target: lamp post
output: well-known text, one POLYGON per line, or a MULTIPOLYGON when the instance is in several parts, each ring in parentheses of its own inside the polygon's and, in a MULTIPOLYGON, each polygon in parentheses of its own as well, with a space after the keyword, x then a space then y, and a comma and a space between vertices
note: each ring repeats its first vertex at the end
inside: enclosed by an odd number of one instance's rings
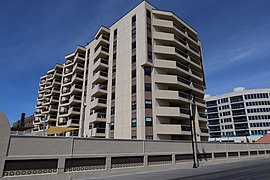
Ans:
POLYGON ((196 136, 195 123, 193 111, 193 104, 195 104, 195 100, 194 96, 190 95, 190 108, 189 115, 190 119, 191 135, 192 150, 193 160, 193 168, 197 168, 198 166, 196 160, 197 162, 197 150, 195 148, 195 144, 197 144, 196 139, 197 139, 196 136), (193 133, 194 131, 194 135, 193 133))

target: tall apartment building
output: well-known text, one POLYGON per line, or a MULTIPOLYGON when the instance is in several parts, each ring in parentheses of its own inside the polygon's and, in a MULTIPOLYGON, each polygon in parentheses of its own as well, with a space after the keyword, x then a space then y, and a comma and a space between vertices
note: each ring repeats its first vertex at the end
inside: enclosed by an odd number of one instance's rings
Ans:
POLYGON ((159 10, 144 0, 110 27, 101 26, 96 34, 94 40, 84 47, 78 47, 75 52, 67 56, 63 67, 64 71, 61 88, 59 111, 57 121, 57 126, 79 127, 79 135, 87 137, 119 138, 124 139, 153 139, 176 140, 191 140, 190 114, 194 119, 195 133, 198 140, 207 140, 208 134, 206 123, 204 95, 205 83, 201 45, 196 31, 181 19, 171 12, 159 10), (74 70, 79 67, 76 63, 80 64, 81 70, 74 70), (74 71, 78 72, 79 78, 74 75, 74 71), (71 68, 72 72, 66 72, 71 68))
POLYGON ((243 88, 235 88, 233 92, 228 93, 216 96, 206 96, 207 111, 208 125, 210 138, 208 139, 211 141, 220 141, 249 142, 254 142, 265 134, 270 128, 270 89, 260 89, 246 90, 243 88))
POLYGON ((37 134, 43 134, 46 129, 50 126, 56 126, 58 108, 59 102, 60 89, 62 80, 62 76, 63 66, 60 64, 56 64, 55 68, 52 69, 48 71, 46 75, 43 76, 39 79, 41 80, 39 86, 40 86, 39 90, 38 94, 39 93, 37 101, 36 111, 34 115, 35 116, 33 132, 37 134))

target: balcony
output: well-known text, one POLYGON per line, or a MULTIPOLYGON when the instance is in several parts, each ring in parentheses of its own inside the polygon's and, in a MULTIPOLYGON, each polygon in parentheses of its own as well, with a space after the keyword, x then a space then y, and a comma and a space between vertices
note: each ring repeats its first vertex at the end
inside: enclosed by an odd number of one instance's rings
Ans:
POLYGON ((93 100, 90 105, 90 109, 93 110, 99 110, 107 107, 107 100, 105 99, 99 98, 97 98, 93 100))
POLYGON ((99 137, 104 138, 105 136, 106 129, 104 128, 92 128, 94 129, 90 129, 90 134, 94 137, 99 137))
POLYGON ((107 86, 99 84, 98 85, 94 85, 96 86, 92 89, 91 93, 93 98, 94 97, 99 97, 105 94, 107 94, 107 86))
POLYGON ((71 94, 76 93, 81 93, 82 91, 82 85, 76 84, 75 84, 71 87, 70 92, 71 94))
POLYGON ((100 59, 98 58, 104 59, 108 58, 109 54, 109 49, 107 47, 101 46, 95 51, 95 52, 93 60, 94 60, 94 62, 98 59, 100 59))
POLYGON ((108 81, 108 73, 103 71, 100 71, 96 73, 93 77, 93 84, 101 84, 107 81, 108 81))
POLYGON ((179 107, 156 107, 156 112, 157 116, 164 117, 174 117, 189 118, 189 109, 187 109, 179 107))
POLYGON ((83 73, 84 71, 84 64, 80 63, 76 63, 73 68, 72 72, 75 73, 83 73))
POLYGON ((73 95, 73 97, 72 95, 69 101, 69 103, 70 105, 79 104, 81 103, 82 96, 77 95, 73 95))
POLYGON ((72 107, 68 110, 68 114, 71 115, 71 114, 74 115, 80 115, 81 108, 79 107, 72 107))
POLYGON ((93 67, 93 71, 95 72, 99 71, 103 71, 107 69, 108 69, 108 60, 103 59, 99 59, 94 63, 93 67))
POLYGON ((95 123, 96 122, 106 122, 106 113, 97 112, 93 114, 90 116, 90 121, 95 123))
POLYGON ((71 81, 74 85, 76 83, 77 84, 83 82, 83 75, 81 74, 74 74, 71 80, 71 81))
POLYGON ((101 46, 108 46, 109 44, 109 40, 110 40, 108 36, 103 34, 102 34, 98 37, 97 42, 96 49, 97 49, 101 46))

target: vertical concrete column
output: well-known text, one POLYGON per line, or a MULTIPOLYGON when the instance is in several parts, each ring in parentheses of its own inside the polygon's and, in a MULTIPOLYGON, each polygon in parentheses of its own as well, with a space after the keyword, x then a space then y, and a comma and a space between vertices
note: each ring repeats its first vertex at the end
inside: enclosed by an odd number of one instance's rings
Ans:
POLYGON ((148 167, 148 155, 144 155, 144 167, 148 167))
POLYGON ((172 155, 172 164, 175 165, 176 163, 176 157, 174 156, 176 156, 174 152, 172 155))
POLYGON ((58 160, 57 174, 63 174, 64 173, 65 165, 65 157, 60 157, 58 160))
POLYGON ((10 137, 10 126, 9 122, 7 118, 3 112, 0 112, 0 177, 3 177, 3 174, 5 162, 8 152, 9 141, 10 137))
POLYGON ((112 168, 111 163, 111 156, 107 156, 106 159, 106 170, 111 170, 111 166, 112 168))

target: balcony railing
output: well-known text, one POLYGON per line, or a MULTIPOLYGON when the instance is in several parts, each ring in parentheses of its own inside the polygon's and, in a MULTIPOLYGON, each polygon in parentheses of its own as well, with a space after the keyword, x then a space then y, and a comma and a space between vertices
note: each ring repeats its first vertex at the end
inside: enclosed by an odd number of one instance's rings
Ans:
POLYGON ((98 103, 106 104, 107 102, 107 100, 106 99, 98 98, 98 103))
POLYGON ((188 58, 188 56, 187 52, 185 52, 177 48, 175 48, 175 52, 186 58, 188 58))
POLYGON ((97 113, 97 118, 100 118, 105 119, 106 117, 106 113, 97 113))
POLYGON ((186 71, 189 71, 189 67, 179 62, 176 62, 176 66, 186 71))
POLYGON ((108 73, 103 71, 100 71, 100 75, 103 76, 108 77, 108 73))
POLYGON ((173 26, 180 31, 185 34, 186 32, 185 28, 183 28, 175 23, 173 23, 173 26))
POLYGON ((195 70, 191 70, 192 74, 193 74, 201 78, 203 77, 201 73, 195 70))
POLYGON ((190 85, 191 82, 188 80, 182 77, 178 76, 177 75, 177 79, 178 81, 188 85, 190 85))
POLYGON ((186 40, 179 37, 175 35, 174 36, 175 40, 176 40, 185 46, 186 46, 187 43, 186 40))
POLYGON ((191 126, 185 125, 181 125, 181 130, 184 131, 191 131, 191 126))
POLYGON ((180 113, 189 115, 190 114, 190 110, 189 109, 180 107, 180 113))
POLYGON ((102 35, 102 39, 107 40, 105 41, 109 41, 109 37, 104 35, 102 35))
POLYGON ((207 128, 201 127, 200 128, 201 132, 204 133, 208 133, 209 132, 207 128))
POLYGON ((79 100, 81 100, 82 96, 74 95, 74 99, 79 100))
POLYGON ((106 52, 109 53, 109 49, 103 46, 101 46, 101 50, 106 52))
POLYGON ((207 114, 206 116, 205 112, 199 112, 199 116, 202 118, 207 118, 207 114))
POLYGON ((199 54, 199 50, 195 47, 189 44, 189 48, 195 52, 199 54))
POLYGON ((195 42, 199 42, 198 41, 197 37, 194 36, 189 33, 186 34, 188 34, 188 38, 189 37, 195 41, 195 42))

